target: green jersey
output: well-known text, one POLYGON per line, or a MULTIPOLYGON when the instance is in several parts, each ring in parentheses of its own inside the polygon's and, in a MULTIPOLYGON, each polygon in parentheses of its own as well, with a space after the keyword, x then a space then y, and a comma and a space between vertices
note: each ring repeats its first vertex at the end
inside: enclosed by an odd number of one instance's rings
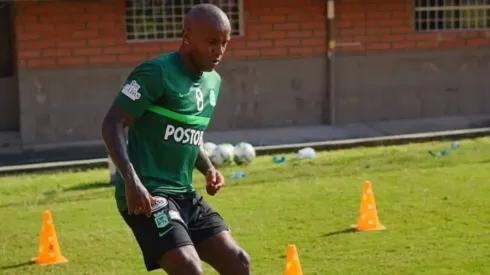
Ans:
MULTIPOLYGON (((137 66, 130 74, 120 92, 115 99, 115 103, 119 105, 129 114, 136 118, 135 122, 128 128, 128 140, 127 149, 130 161, 141 181, 150 193, 157 192, 168 194, 180 194, 193 191, 192 176, 199 150, 203 142, 203 133, 212 117, 221 88, 221 79, 217 71, 205 72, 199 76, 193 73, 185 67, 181 61, 179 52, 172 52, 144 62, 137 66)), ((122 211, 126 209, 125 187, 122 178, 118 174, 115 193, 118 209, 122 211)))

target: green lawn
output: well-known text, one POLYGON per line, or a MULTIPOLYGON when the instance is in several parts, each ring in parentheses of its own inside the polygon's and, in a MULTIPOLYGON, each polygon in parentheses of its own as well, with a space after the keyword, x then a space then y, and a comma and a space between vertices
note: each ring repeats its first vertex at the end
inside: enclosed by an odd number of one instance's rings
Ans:
MULTIPOLYGON (((459 274, 490 274, 490 139, 461 140, 461 147, 442 157, 433 157, 426 152, 431 149, 443 150, 449 143, 432 143, 393 147, 363 148, 319 153, 315 160, 289 161, 283 164, 273 164, 270 156, 258 158, 253 164, 245 169, 247 177, 241 180, 230 180, 228 174, 239 169, 236 165, 222 170, 228 180, 227 185, 216 197, 205 196, 213 206, 223 214, 237 240, 251 255, 253 263, 253 274, 275 275, 283 272, 287 244, 291 243, 297 246, 304 274, 459 274), (356 222, 361 196, 362 184, 366 179, 372 182, 380 219, 387 229, 373 232, 342 232, 356 222)), ((0 274, 146 274, 136 241, 116 211, 113 195, 113 187, 107 184, 108 170, 89 171, 35 176, 31 175, 0 178, 0 274), (27 264, 30 258, 36 255, 42 214, 45 209, 51 210, 63 253, 70 263, 43 267, 27 264)), ((202 191, 203 178, 196 174, 196 186, 202 191)), ((206 274, 216 274, 206 267, 206 274)))

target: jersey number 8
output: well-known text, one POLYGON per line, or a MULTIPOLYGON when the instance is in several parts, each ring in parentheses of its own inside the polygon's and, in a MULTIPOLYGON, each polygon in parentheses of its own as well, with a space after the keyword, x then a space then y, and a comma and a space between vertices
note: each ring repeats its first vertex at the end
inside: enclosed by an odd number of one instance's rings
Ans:
POLYGON ((197 109, 200 113, 203 110, 204 106, 204 97, 202 92, 200 88, 197 88, 195 92, 196 100, 197 109))

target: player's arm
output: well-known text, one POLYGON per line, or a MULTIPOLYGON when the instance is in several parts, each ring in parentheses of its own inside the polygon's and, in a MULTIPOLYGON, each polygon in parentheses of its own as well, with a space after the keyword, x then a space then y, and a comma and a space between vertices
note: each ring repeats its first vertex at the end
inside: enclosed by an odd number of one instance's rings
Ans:
POLYGON ((202 147, 200 147, 199 153, 195 163, 195 167, 205 176, 206 182, 206 190, 209 195, 214 196, 221 188, 225 182, 223 175, 219 171, 215 169, 207 155, 202 147))
POLYGON ((109 155, 126 183, 134 183, 137 178, 134 168, 131 164, 126 150, 125 127, 131 124, 147 110, 160 95, 163 88, 160 82, 161 79, 160 66, 151 64, 143 64, 136 68, 131 74, 116 97, 105 117, 102 124, 102 135, 109 155))
MULTIPOLYGON (((206 153, 203 146, 200 146, 200 148, 198 156, 196 160, 195 167, 199 171, 204 175, 211 169, 215 169, 215 168, 206 153)), ((218 78, 219 84, 219 91, 221 88, 221 77, 216 73, 218 78)))
MULTIPOLYGON (((209 195, 214 196, 221 188, 225 184, 225 180, 223 176, 212 164, 205 151, 203 146, 200 146, 199 152, 198 156, 196 160, 195 167, 205 176, 206 180, 206 190, 209 195)), ((220 83, 219 84, 219 90, 221 87, 221 79, 219 78, 220 83)))
POLYGON ((135 176, 135 172, 130 162, 126 149, 126 145, 125 130, 126 126, 130 125, 135 121, 135 117, 126 112, 121 106, 116 103, 113 103, 105 117, 102 124, 102 135, 109 155, 126 183, 130 182, 134 182, 135 176))
POLYGON ((196 158, 195 168, 199 171, 204 175, 208 174, 207 173, 210 169, 214 169, 214 167, 211 162, 209 158, 205 152, 203 147, 201 146, 199 151, 197 159, 196 158))

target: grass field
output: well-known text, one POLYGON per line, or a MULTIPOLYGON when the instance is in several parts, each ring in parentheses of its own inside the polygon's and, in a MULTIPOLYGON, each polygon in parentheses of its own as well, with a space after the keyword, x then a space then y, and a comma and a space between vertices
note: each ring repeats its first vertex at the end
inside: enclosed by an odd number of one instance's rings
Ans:
MULTIPOLYGON (((286 245, 290 243, 297 245, 304 274, 459 274, 490 274, 490 139, 461 140, 461 147, 442 157, 433 157, 427 153, 430 149, 441 150, 448 146, 448 142, 440 143, 414 144, 405 146, 354 149, 319 153, 317 159, 300 161, 291 160, 283 164, 273 164, 270 157, 260 157, 246 169, 247 177, 241 180, 230 180, 228 174, 239 169, 235 166, 223 169, 228 185, 215 197, 205 197, 224 216, 237 240, 252 256, 254 274, 274 275, 283 273, 286 245), (362 184, 366 179, 372 182, 380 219, 387 229, 373 232, 342 232, 356 222, 360 201, 362 184)), ((107 184, 108 170, 87 171, 36 176, 32 175, 0 178, 0 274, 146 274, 137 244, 115 209, 112 186, 107 184), (37 253, 42 212, 48 208, 52 212, 62 252, 70 262, 65 264, 42 267, 26 263, 37 253)), ((204 193, 202 176, 196 174, 196 187, 204 193)), ((206 274, 214 274, 206 265, 206 274)))

